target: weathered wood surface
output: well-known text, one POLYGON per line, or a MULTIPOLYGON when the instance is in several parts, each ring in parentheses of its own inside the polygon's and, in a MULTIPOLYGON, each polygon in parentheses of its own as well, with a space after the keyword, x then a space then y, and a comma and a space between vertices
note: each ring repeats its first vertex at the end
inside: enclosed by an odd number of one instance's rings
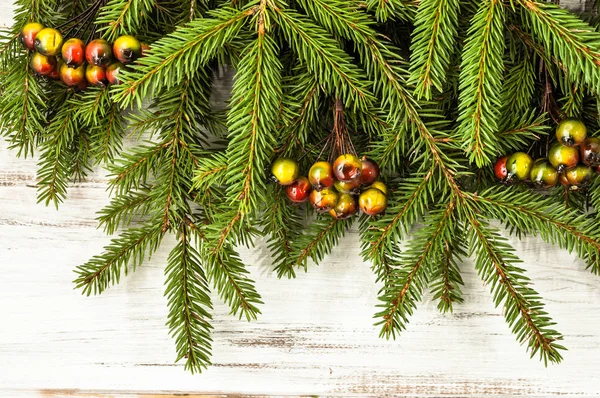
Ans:
MULTIPOLYGON (((388 395, 433 396, 600 395, 600 279, 588 273, 577 259, 534 238, 515 244, 531 277, 544 297, 569 349, 562 365, 545 368, 536 360, 530 360, 508 329, 499 310, 494 308, 489 292, 474 273, 472 264, 464 264, 466 304, 457 307, 453 315, 440 315, 430 296, 420 305, 403 337, 396 342, 378 339, 378 329, 372 325, 378 287, 368 265, 360 261, 356 232, 350 233, 320 267, 313 266, 295 280, 278 280, 271 272, 270 257, 263 243, 243 252, 265 301, 259 321, 248 324, 228 316, 226 308, 215 295, 214 365, 202 375, 191 376, 172 363, 176 354, 166 326, 166 301, 163 295, 163 272, 167 254, 165 249, 138 271, 100 297, 84 297, 72 289, 73 268, 101 250, 108 240, 96 227, 95 212, 107 203, 106 179, 100 171, 87 182, 75 185, 60 211, 35 204, 35 160, 16 159, 4 141, 0 145, 0 396, 12 397, 21 395, 110 397, 190 393, 195 394, 285 395, 296 394, 376 396, 388 395)), ((12 7, 5 0, 0 1, 0 22, 8 23, 12 7)))

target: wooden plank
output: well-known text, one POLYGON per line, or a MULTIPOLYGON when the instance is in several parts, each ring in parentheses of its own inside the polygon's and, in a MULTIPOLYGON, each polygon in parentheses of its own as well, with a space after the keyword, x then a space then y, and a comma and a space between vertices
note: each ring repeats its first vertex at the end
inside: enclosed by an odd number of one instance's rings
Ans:
MULTIPOLYGON (((378 339, 378 329, 372 326, 378 288, 368 265, 360 261, 357 233, 353 230, 319 268, 311 264, 307 274, 300 274, 296 280, 278 280, 271 271, 270 258, 263 242, 242 251, 265 302, 258 322, 248 323, 227 316, 228 311, 215 294, 214 365, 201 375, 188 375, 181 364, 172 364, 176 354, 165 323, 167 310, 163 290, 165 260, 172 242, 168 240, 151 261, 100 297, 84 297, 72 289, 73 268, 101 250, 109 239, 96 229, 95 214, 108 200, 102 171, 70 190, 69 199, 59 211, 35 204, 35 160, 18 160, 2 141, 0 150, 0 396, 67 396, 153 397, 212 394, 262 395, 433 396, 600 395, 600 336, 600 283, 573 256, 548 246, 534 238, 515 243, 530 277, 534 280, 569 347, 563 365, 544 368, 537 360, 530 360, 512 336, 499 310, 494 308, 488 289, 478 278, 471 263, 464 263, 466 304, 457 307, 454 315, 440 315, 429 295, 419 307, 402 338, 395 342, 378 339)), ((9 23, 11 5, 0 3, 0 22, 9 23)))

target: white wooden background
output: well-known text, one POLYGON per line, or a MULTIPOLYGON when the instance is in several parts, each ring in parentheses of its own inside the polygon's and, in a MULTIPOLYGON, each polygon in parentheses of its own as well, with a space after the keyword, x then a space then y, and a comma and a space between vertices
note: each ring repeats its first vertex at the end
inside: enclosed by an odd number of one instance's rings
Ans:
MULTIPOLYGON (((101 297, 84 297, 72 289, 73 268, 100 251, 109 239, 96 229, 95 212, 107 203, 106 179, 101 172, 70 190, 69 199, 59 211, 36 204, 35 160, 17 160, 4 142, 0 140, 0 398, 27 395, 51 397, 80 396, 123 396, 152 394, 327 395, 381 396, 386 395, 433 396, 600 395, 600 278, 589 274, 576 258, 533 239, 515 244, 537 289, 542 293, 569 349, 562 365, 545 368, 536 360, 531 360, 516 342, 470 263, 464 266, 466 304, 457 307, 453 315, 440 315, 429 297, 420 305, 406 332, 397 342, 378 339, 378 329, 372 326, 377 290, 369 265, 360 261, 357 234, 351 233, 325 262, 294 280, 279 280, 272 274, 269 256, 263 244, 243 252, 265 302, 260 320, 249 324, 227 316, 227 309, 215 295, 214 365, 202 375, 192 376, 173 363, 176 354, 165 324, 167 313, 162 274, 168 251, 160 251, 150 262, 101 297)), ((0 0, 0 23, 9 24, 12 6, 8 0, 0 0)))

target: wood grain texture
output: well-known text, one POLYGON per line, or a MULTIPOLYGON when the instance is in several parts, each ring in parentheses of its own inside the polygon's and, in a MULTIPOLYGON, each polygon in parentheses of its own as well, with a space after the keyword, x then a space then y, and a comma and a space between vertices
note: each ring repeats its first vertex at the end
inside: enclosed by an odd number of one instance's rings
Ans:
MULTIPOLYGON (((228 311, 215 294, 214 365, 203 374, 194 376, 184 372, 181 364, 174 365, 175 351, 166 326, 167 306, 163 293, 164 269, 170 241, 147 264, 100 297, 84 297, 72 289, 73 268, 100 251, 109 239, 96 229, 95 214, 108 200, 105 175, 98 170, 88 181, 70 188, 69 198, 59 211, 36 204, 35 160, 16 159, 5 143, 0 141, 0 387, 0 396, 85 397, 166 397, 180 394, 307 395, 383 396, 388 395, 431 396, 600 395, 600 279, 588 273, 576 258, 533 238, 515 244, 533 281, 546 301, 569 350, 562 365, 545 368, 536 360, 530 360, 511 334, 499 310, 494 308, 489 290, 476 276, 471 263, 463 263, 466 304, 457 307, 453 315, 440 315, 429 295, 419 307, 406 331, 398 341, 380 340, 372 318, 378 289, 368 265, 360 261, 357 232, 353 230, 319 267, 313 265, 295 280, 278 280, 271 271, 270 255, 261 241, 252 250, 243 249, 243 258, 249 265, 265 302, 260 319, 250 324, 227 316, 228 311)), ((10 24, 10 3, 0 0, 0 23, 10 24)))

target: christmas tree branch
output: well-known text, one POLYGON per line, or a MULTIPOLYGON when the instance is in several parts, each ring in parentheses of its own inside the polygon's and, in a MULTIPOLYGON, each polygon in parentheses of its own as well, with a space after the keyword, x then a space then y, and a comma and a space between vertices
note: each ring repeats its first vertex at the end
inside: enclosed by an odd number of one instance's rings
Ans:
POLYGON ((255 12, 254 8, 241 11, 227 8, 223 8, 211 13, 212 18, 200 18, 192 21, 154 43, 148 55, 138 60, 132 71, 124 73, 126 83, 113 87, 114 99, 126 107, 135 100, 141 108, 141 100, 152 91, 171 88, 178 83, 178 77, 186 75, 194 76, 197 70, 208 63, 224 45, 236 37, 247 18, 255 12))
POLYGON ((415 95, 419 98, 432 99, 432 87, 442 92, 451 59, 455 51, 458 20, 460 9, 460 0, 424 0, 420 2, 414 23, 415 29, 412 34, 411 53, 411 74, 410 83, 415 85, 415 95))
POLYGON ((484 281, 490 284, 496 306, 504 304, 504 315, 513 332, 520 343, 527 343, 532 357, 538 353, 545 364, 549 362, 557 363, 563 360, 560 352, 564 347, 555 342, 563 338, 561 334, 550 328, 554 325, 545 310, 538 293, 530 287, 529 279, 524 274, 524 270, 514 266, 519 260, 514 253, 514 249, 499 235, 483 223, 473 214, 467 215, 470 228, 470 240, 476 255, 476 269, 484 281))
POLYGON ((382 319, 375 324, 381 326, 380 336, 387 338, 395 338, 397 333, 402 332, 405 328, 409 317, 415 309, 417 302, 421 300, 423 292, 428 282, 428 278, 434 266, 441 260, 446 248, 446 242, 453 227, 456 202, 452 199, 446 206, 445 210, 437 210, 430 213, 425 220, 427 226, 418 230, 406 249, 395 261, 395 265, 391 274, 387 279, 379 299, 383 303, 378 305, 382 310, 374 316, 382 319))
POLYGON ((176 362, 185 358, 185 369, 189 369, 192 373, 200 372, 210 364, 211 348, 212 339, 211 334, 213 328, 211 324, 212 317, 210 313, 212 306, 208 284, 200 259, 200 254, 195 248, 192 240, 193 232, 186 224, 182 223, 180 234, 177 245, 173 248, 168 258, 165 273, 167 277, 165 295, 168 299, 169 309, 169 315, 167 323, 171 334, 177 341, 177 355, 176 362))
POLYGON ((82 293, 86 295, 95 294, 100 294, 110 286, 119 283, 122 273, 127 275, 131 266, 135 272, 136 267, 142 264, 146 257, 150 257, 158 248, 163 238, 162 219, 154 219, 149 221, 139 228, 130 228, 124 232, 117 238, 113 239, 102 254, 95 256, 86 263, 77 267, 75 272, 79 275, 74 282, 77 288, 82 289, 82 293))
POLYGON ((501 220, 518 233, 537 235, 548 242, 577 253, 579 257, 585 261, 594 274, 600 273, 600 236, 593 220, 588 218, 565 206, 557 203, 551 198, 544 198, 526 190, 491 188, 471 197, 479 210, 490 217, 501 220))
POLYGON ((479 10, 473 18, 469 32, 469 37, 465 46, 461 65, 459 106, 458 133, 464 143, 463 147, 470 162, 474 162, 479 167, 489 165, 496 154, 497 140, 496 134, 500 115, 499 111, 501 107, 499 100, 502 88, 503 64, 503 56, 505 44, 504 33, 504 6, 501 0, 486 0, 481 3, 479 10))
POLYGON ((396 19, 402 21, 411 21, 414 19, 419 2, 415 0, 366 0, 367 9, 375 11, 376 19, 381 22, 384 22, 390 19, 396 19))
POLYGON ((99 221, 99 228, 103 227, 105 232, 110 235, 114 234, 118 228, 129 226, 135 219, 140 217, 145 218, 145 216, 151 213, 152 203, 150 193, 151 187, 144 186, 138 191, 131 191, 124 194, 113 197, 109 205, 105 206, 99 213, 97 220, 99 221))
POLYGON ((275 7, 274 9, 286 39, 296 54, 305 64, 308 69, 316 76, 318 81, 331 96, 344 99, 344 105, 350 109, 367 109, 374 99, 363 79, 364 72, 355 66, 348 54, 341 50, 337 42, 321 27, 315 24, 309 19, 291 10, 285 10, 275 7))
POLYGON ((154 7, 155 0, 110 0, 105 6, 101 8, 96 22, 97 24, 106 26, 103 32, 103 36, 107 41, 112 42, 121 35, 126 35, 136 31, 154 7))
MULTIPOLYGON (((505 129, 512 125, 523 116, 531 113, 532 99, 534 95, 535 85, 535 73, 533 65, 533 60, 526 54, 507 71, 506 78, 502 87, 501 102, 503 104, 500 116, 499 128, 505 129)), ((502 144, 502 138, 498 142, 502 144)))
POLYGON ((588 85, 592 91, 598 92, 600 88, 600 33, 596 32, 593 27, 574 15, 554 4, 533 0, 516 0, 521 7, 522 28, 526 26, 526 30, 530 31, 536 41, 542 44, 548 53, 552 54, 565 66, 564 71, 571 81, 581 81, 588 85))
POLYGON ((443 313, 452 312, 454 303, 461 303, 464 301, 461 288, 464 284, 458 264, 466 254, 461 246, 464 242, 460 242, 462 235, 458 229, 451 233, 453 239, 445 242, 445 247, 443 253, 439 262, 432 272, 432 279, 430 283, 434 300, 439 300, 438 305, 438 310, 443 313))

